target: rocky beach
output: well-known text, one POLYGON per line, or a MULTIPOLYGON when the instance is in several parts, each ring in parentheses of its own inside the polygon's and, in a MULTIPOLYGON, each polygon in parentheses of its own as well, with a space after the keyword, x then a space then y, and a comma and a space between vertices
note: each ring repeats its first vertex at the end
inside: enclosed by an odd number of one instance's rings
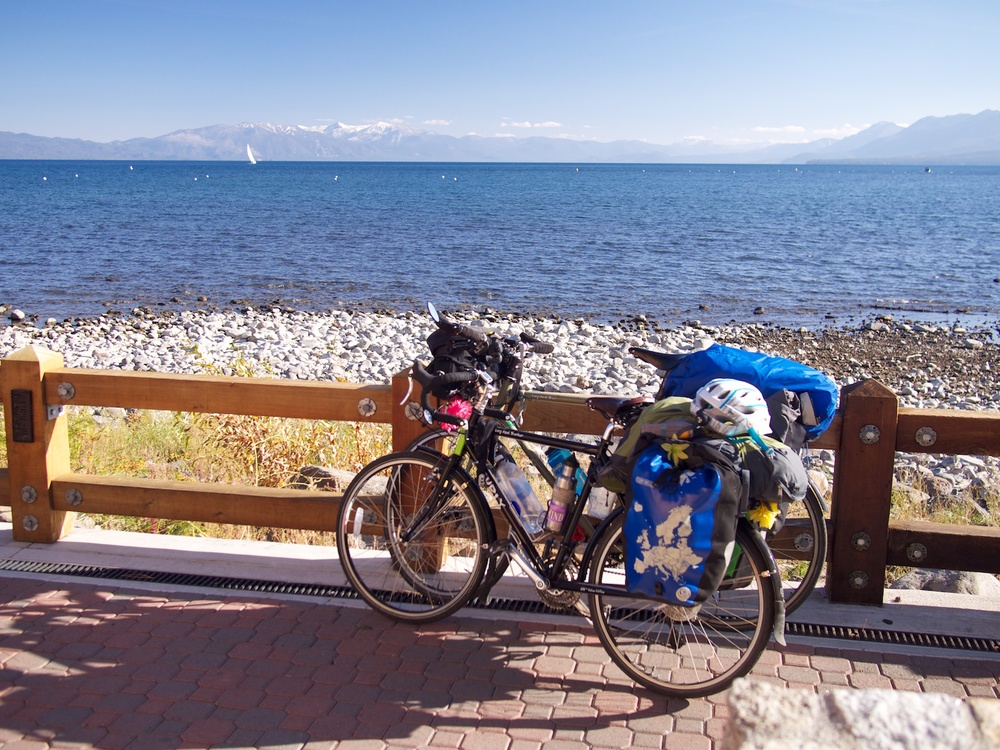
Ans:
MULTIPOLYGON (((556 346, 552 354, 527 358, 524 385, 536 390, 634 395, 652 395, 660 379, 651 367, 627 354, 631 345, 667 351, 691 351, 715 342, 795 359, 824 371, 842 387, 861 379, 876 378, 900 396, 901 407, 1000 410, 1000 350, 996 326, 964 327, 935 325, 881 316, 853 328, 797 329, 758 324, 706 327, 695 321, 669 328, 642 316, 600 325, 586 320, 504 313, 489 309, 447 311, 455 319, 477 322, 500 333, 526 332, 556 346)), ((269 307, 208 312, 157 313, 145 308, 93 318, 49 321, 41 327, 21 320, 14 310, 7 311, 0 329, 0 358, 32 343, 62 354, 68 367, 187 373, 251 373, 264 377, 368 383, 383 383, 417 359, 429 359, 424 340, 434 326, 425 314, 343 309, 316 314, 269 307)), ((897 467, 936 481, 943 491, 995 485, 995 460, 982 457, 900 456, 897 467)))

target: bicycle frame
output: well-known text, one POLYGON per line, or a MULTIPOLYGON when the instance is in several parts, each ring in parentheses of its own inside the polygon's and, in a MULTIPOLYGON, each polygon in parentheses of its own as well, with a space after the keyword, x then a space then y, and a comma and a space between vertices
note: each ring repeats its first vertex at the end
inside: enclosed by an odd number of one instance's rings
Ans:
MULTIPOLYGON (((496 441, 505 438, 521 443, 564 449, 594 457, 608 453, 615 423, 611 421, 597 444, 522 430, 512 426, 512 421, 504 417, 505 424, 495 417, 476 415, 470 423, 459 430, 459 435, 434 494, 438 497, 470 449, 468 433, 477 429, 481 419, 494 419, 494 427, 486 444, 472 453, 477 474, 487 480, 499 500, 500 510, 510 529, 509 547, 503 550, 533 581, 538 590, 552 588, 583 593, 609 593, 612 589, 585 583, 591 555, 591 543, 602 529, 623 511, 616 508, 596 529, 585 519, 584 510, 596 481, 597 467, 592 461, 582 492, 576 498, 568 512, 561 531, 552 534, 546 539, 542 554, 536 547, 536 541, 528 534, 508 498, 504 495, 491 459, 496 441), (576 530, 584 523, 590 533, 574 581, 561 576, 580 543, 574 540, 576 530)), ((419 515, 402 536, 404 540, 416 533, 423 518, 429 516, 437 506, 429 502, 426 512, 419 515)))
MULTIPOLYGON (((473 455, 478 475, 486 477, 499 501, 501 513, 508 524, 511 534, 509 547, 494 549, 505 552, 532 581, 538 591, 553 589, 584 594, 612 595, 621 591, 617 587, 591 583, 586 580, 594 550, 594 544, 604 530, 626 511, 623 507, 616 508, 597 527, 586 542, 574 579, 561 577, 580 543, 573 540, 577 528, 585 520, 584 509, 596 482, 597 466, 591 462, 583 489, 568 510, 562 529, 545 540, 542 554, 536 547, 537 542, 527 532, 509 500, 503 492, 491 459, 495 442, 503 438, 525 443, 565 449, 594 457, 605 455, 610 448, 615 422, 611 420, 597 444, 522 430, 500 422, 496 417, 476 415, 468 425, 462 427, 446 468, 439 481, 438 489, 445 487, 453 471, 461 470, 460 465, 469 448, 467 432, 476 428, 480 419, 494 419, 495 425, 486 445, 473 455), (548 554, 555 548, 554 558, 548 554)), ((783 644, 784 604, 780 579, 775 559, 766 545, 761 545, 766 554, 772 597, 777 607, 773 634, 783 644)), ((738 523, 750 526, 744 517, 738 523)))
MULTIPOLYGON (((485 603, 512 563, 523 572, 500 585, 520 598, 525 581, 531 582, 541 602, 556 611, 576 610, 593 624, 597 636, 614 663, 638 684, 671 697, 692 698, 716 693, 750 672, 772 637, 783 644, 783 601, 780 577, 771 552, 746 516, 736 520, 734 555, 721 582, 710 592, 700 590, 696 607, 676 603, 655 586, 638 591, 635 576, 654 566, 675 579, 683 572, 674 570, 689 559, 684 536, 662 544, 677 547, 681 560, 659 559, 670 552, 658 548, 649 556, 648 536, 628 524, 624 500, 594 529, 586 510, 611 463, 612 437, 618 426, 630 425, 650 400, 640 397, 592 396, 587 405, 609 420, 599 440, 576 439, 523 430, 512 414, 519 395, 518 364, 527 343, 536 354, 553 350, 551 345, 524 336, 500 340, 494 333, 447 320, 427 306, 441 333, 427 339, 435 358, 429 366, 415 360, 412 373, 421 388, 420 401, 425 422, 442 426, 413 442, 408 449, 373 460, 356 475, 345 492, 338 511, 336 545, 344 573, 357 593, 376 611, 398 622, 417 624, 439 621, 474 601, 485 603), (534 517, 520 516, 521 503, 542 510, 521 476, 506 476, 515 445, 520 445, 535 466, 555 461, 540 448, 567 450, 589 465, 576 494, 577 461, 567 459, 554 483, 558 507, 541 532, 534 517), (431 395, 448 406, 434 408, 431 395)), ((665 510, 682 519, 668 498, 665 510)))

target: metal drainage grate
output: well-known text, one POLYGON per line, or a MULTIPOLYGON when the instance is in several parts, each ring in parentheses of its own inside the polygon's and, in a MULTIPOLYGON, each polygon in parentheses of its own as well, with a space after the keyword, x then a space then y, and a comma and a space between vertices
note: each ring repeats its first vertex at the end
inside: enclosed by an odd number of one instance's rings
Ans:
MULTIPOLYGON (((351 587, 269 581, 256 579, 161 572, 59 563, 49 563, 14 560, 0 560, 0 570, 29 573, 165 584, 237 591, 285 594, 357 600, 358 596, 351 587)), ((995 654, 1000 654, 1000 640, 992 639, 913 633, 841 626, 808 624, 789 622, 786 626, 786 634, 796 636, 826 638, 861 643, 873 643, 931 648, 941 648, 995 654)), ((540 601, 509 599, 492 599, 486 604, 472 602, 468 607, 496 611, 562 615, 564 611, 551 608, 540 601)))
POLYGON ((103 579, 177 585, 229 590, 354 599, 358 596, 350 587, 277 582, 255 579, 225 577, 200 574, 186 574, 79 565, 74 564, 3 560, 0 564, 0 569, 9 571, 103 579))
POLYGON ((954 649, 1000 654, 1000 640, 982 638, 914 633, 842 626, 818 625, 786 622, 786 634, 808 637, 817 637, 868 643, 954 649))

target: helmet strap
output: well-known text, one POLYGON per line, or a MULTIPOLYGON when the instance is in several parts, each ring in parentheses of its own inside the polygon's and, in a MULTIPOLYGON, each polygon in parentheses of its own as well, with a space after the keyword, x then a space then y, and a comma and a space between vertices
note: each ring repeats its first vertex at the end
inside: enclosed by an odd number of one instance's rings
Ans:
POLYGON ((756 445, 769 456, 773 455, 774 450, 771 446, 767 444, 754 427, 748 426, 747 432, 756 445))

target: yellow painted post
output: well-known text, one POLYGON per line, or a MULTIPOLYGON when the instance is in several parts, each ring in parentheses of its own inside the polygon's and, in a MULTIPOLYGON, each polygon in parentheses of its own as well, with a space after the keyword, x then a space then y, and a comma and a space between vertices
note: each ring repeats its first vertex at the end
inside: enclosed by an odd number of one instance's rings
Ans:
POLYGON ((67 417, 58 409, 52 413, 48 412, 44 397, 43 380, 48 372, 64 368, 63 355, 30 344, 0 362, 0 390, 3 399, 8 457, 8 480, 12 514, 14 539, 18 541, 52 543, 72 529, 75 513, 55 510, 51 498, 52 479, 70 471, 67 417))

